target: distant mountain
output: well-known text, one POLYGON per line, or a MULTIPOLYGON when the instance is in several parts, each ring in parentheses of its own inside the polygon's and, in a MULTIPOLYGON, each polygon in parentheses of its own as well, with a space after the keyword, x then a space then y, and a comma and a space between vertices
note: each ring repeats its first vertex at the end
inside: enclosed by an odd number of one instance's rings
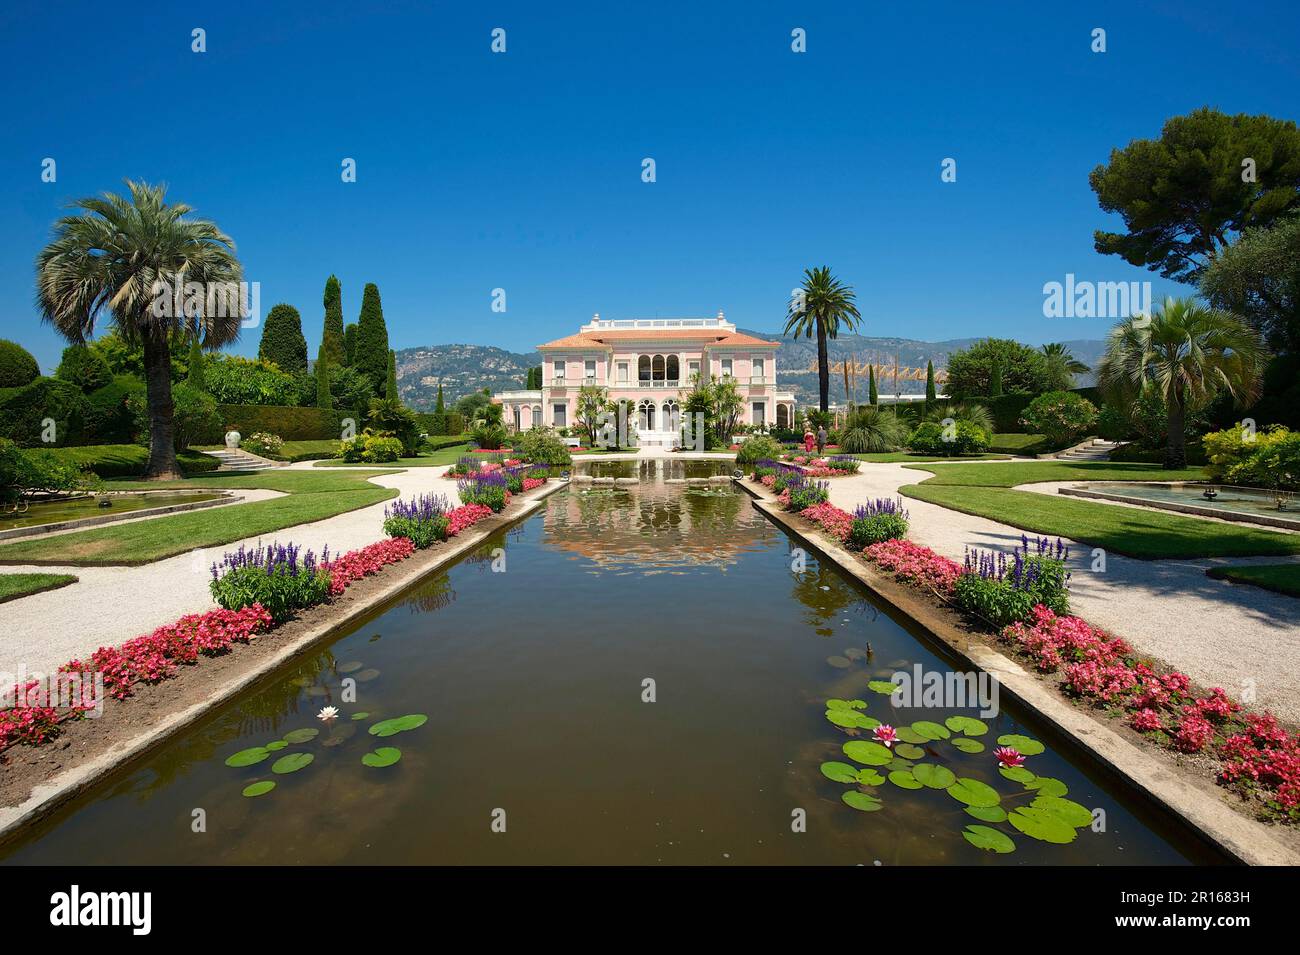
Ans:
MULTIPOLYGON (((540 352, 516 353, 490 346, 455 344, 397 350, 397 372, 400 396, 412 408, 431 411, 436 402, 438 384, 442 384, 446 403, 485 387, 498 391, 523 388, 528 368, 542 364, 540 352)), ((923 394, 926 361, 933 361, 937 370, 946 367, 949 354, 972 345, 978 337, 931 342, 903 338, 844 335, 827 343, 832 364, 848 358, 862 367, 871 362, 892 369, 896 358, 902 378, 908 368, 922 373, 918 379, 902 379, 896 384, 901 394, 923 394)), ((782 338, 778 333, 739 328, 746 334, 781 342, 777 354, 778 386, 794 393, 801 403, 817 399, 816 340, 782 338)), ((1075 357, 1094 368, 1105 347, 1100 340, 1074 340, 1065 342, 1075 357)), ((843 374, 836 368, 831 374, 830 389, 832 403, 844 400, 843 374)), ((854 389, 858 400, 865 399, 868 387, 865 369, 858 374, 854 389)), ((895 386, 891 373, 878 381, 880 395, 892 394, 895 386)), ((1079 375, 1079 386, 1093 384, 1093 375, 1079 375)))

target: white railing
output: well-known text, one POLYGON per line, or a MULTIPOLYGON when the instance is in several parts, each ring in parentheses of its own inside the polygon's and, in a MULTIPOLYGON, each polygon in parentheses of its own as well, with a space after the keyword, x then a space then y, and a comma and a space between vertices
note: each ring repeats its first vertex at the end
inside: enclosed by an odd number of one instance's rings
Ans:
POLYGON ((680 387, 680 383, 679 379, 642 379, 638 381, 638 387, 643 388, 676 388, 680 387))

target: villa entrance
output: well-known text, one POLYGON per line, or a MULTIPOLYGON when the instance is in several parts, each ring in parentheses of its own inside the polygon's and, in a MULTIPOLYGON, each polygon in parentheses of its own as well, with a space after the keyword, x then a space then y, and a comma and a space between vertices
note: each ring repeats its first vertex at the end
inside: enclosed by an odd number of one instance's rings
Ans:
POLYGON ((638 406, 638 429, 642 431, 652 431, 656 430, 656 405, 651 401, 647 399, 641 402, 638 406))

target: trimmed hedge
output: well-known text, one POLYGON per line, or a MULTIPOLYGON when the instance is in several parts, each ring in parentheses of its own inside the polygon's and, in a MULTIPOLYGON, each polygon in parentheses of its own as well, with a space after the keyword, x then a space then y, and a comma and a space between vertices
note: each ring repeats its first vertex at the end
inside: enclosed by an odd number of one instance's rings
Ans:
MULTIPOLYGON (((143 474, 148 460, 148 449, 142 446, 133 444, 105 445, 49 448, 49 453, 61 462, 71 464, 80 469, 92 471, 102 478, 136 477, 143 474)), ((221 465, 215 457, 195 451, 182 451, 177 453, 177 459, 182 472, 188 475, 214 471, 221 465)))
POLYGON ((42 377, 24 386, 0 389, 0 437, 9 438, 21 446, 34 447, 50 447, 49 443, 42 441, 45 419, 55 420, 55 446, 81 443, 84 438, 86 419, 90 411, 88 403, 80 388, 70 382, 54 378, 42 377))
MULTIPOLYGON (((342 412, 304 406, 250 405, 238 405, 218 404, 218 412, 226 429, 233 428, 243 435, 264 432, 275 434, 286 440, 314 440, 325 439, 340 440, 343 418, 348 416, 342 412)), ((359 433, 364 422, 358 419, 356 428, 359 433)))
POLYGON ((86 395, 88 411, 85 423, 86 441, 94 443, 119 444, 132 443, 135 438, 135 421, 127 402, 129 397, 136 394, 145 395, 146 387, 143 381, 131 375, 118 375, 109 384, 86 395))
MULTIPOLYGON (((1134 442, 1115 448, 1109 455, 1109 460, 1114 462, 1163 464, 1165 456, 1165 448, 1145 449, 1140 447, 1134 442)), ((1201 466, 1207 464, 1206 454, 1199 439, 1188 439, 1185 446, 1186 462, 1189 467, 1201 466)))
POLYGON ((0 388, 17 388, 31 384, 39 378, 40 370, 37 361, 27 350, 17 343, 6 339, 0 339, 0 388))
POLYGON ((416 417, 421 429, 430 435, 462 435, 465 430, 465 418, 463 414, 453 411, 445 411, 440 414, 436 412, 416 412, 416 417))

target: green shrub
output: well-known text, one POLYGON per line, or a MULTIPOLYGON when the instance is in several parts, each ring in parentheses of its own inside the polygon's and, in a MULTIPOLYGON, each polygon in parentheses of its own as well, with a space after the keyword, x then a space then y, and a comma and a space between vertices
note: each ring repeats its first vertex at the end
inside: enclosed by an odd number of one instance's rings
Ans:
POLYGON ((75 385, 85 393, 93 392, 110 384, 114 377, 106 361, 101 356, 84 345, 71 345, 64 349, 60 363, 54 376, 75 385))
POLYGON ((276 365, 281 371, 291 375, 306 371, 307 361, 307 345, 303 334, 300 315, 297 309, 285 303, 278 303, 271 308, 264 320, 258 355, 259 360, 276 365))
MULTIPOLYGON (((178 450, 196 445, 215 444, 221 441, 223 434, 221 417, 218 412, 217 404, 211 395, 183 383, 172 385, 174 445, 178 450)), ((149 417, 147 397, 146 393, 135 393, 127 397, 127 405, 134 417, 136 430, 140 436, 149 435, 149 417)))
POLYGON ((240 405, 218 404, 218 412, 225 429, 233 429, 245 434, 264 432, 276 434, 287 440, 338 440, 342 432, 342 416, 339 412, 310 407, 271 405, 240 405))
POLYGON ((10 340, 0 339, 0 388, 19 388, 30 384, 40 378, 40 370, 36 359, 22 346, 10 340))
POLYGON ((790 493, 788 510, 798 513, 809 507, 823 503, 828 499, 828 485, 824 482, 812 482, 806 481, 798 485, 789 487, 790 493))
POLYGON ((214 601, 225 609, 236 610, 258 603, 266 609, 275 623, 282 623, 292 617, 295 611, 316 605, 328 599, 330 592, 330 576, 324 569, 306 570, 299 568, 297 573, 292 573, 286 568, 272 570, 256 565, 248 565, 230 569, 209 583, 214 601))
POLYGON ((908 440, 908 449, 919 453, 943 455, 976 454, 987 450, 990 439, 990 433, 967 421, 956 421, 949 430, 939 422, 923 422, 913 431, 908 440))
POLYGON ((265 432, 257 432, 241 440, 240 447, 262 457, 271 457, 279 454, 284 444, 284 440, 277 435, 265 432))
POLYGON ((847 418, 845 427, 839 437, 838 443, 841 450, 848 453, 874 453, 894 451, 901 447, 907 439, 908 428, 894 411, 882 411, 877 407, 869 405, 857 409, 847 418))
POLYGON ((881 513, 864 517, 855 517, 851 525, 847 544, 851 549, 860 551, 870 545, 887 540, 905 538, 908 528, 908 520, 902 513, 881 513))
POLYGON ((1300 432, 1294 432, 1283 426, 1273 426, 1254 433, 1239 423, 1230 428, 1204 435, 1201 441, 1209 463, 1208 470, 1212 479, 1223 483, 1251 485, 1283 490, 1300 490, 1300 432))
POLYGON ((413 412, 395 399, 377 398, 370 401, 367 419, 371 431, 377 434, 390 435, 398 439, 402 446, 404 455, 413 457, 418 451, 420 442, 418 422, 413 412))
POLYGON ((61 494, 97 488, 101 483, 96 475, 86 472, 67 460, 49 451, 37 449, 25 451, 8 439, 0 438, 0 503, 11 505, 26 494, 34 492, 61 494))
POLYGON ((785 449, 775 440, 765 435, 755 435, 744 439, 736 453, 736 462, 740 465, 749 465, 760 459, 769 458, 774 460, 779 459, 785 449))
POLYGON ((89 409, 87 399, 75 384, 55 378, 41 377, 21 387, 0 389, 0 437, 6 437, 23 446, 62 446, 80 443, 85 438, 85 424, 89 409), (53 421, 53 442, 44 440, 48 435, 46 420, 53 421))
POLYGON ((340 442, 335 457, 351 463, 386 463, 396 461, 403 453, 402 441, 394 437, 367 433, 340 442))
POLYGON ((1105 402, 1098 411, 1096 426, 1098 436, 1104 439, 1112 441, 1126 441, 1135 437, 1137 433, 1126 410, 1105 402))
POLYGON ((515 436, 513 442, 513 450, 516 456, 527 462, 557 467, 566 467, 571 464, 572 458, 570 450, 552 428, 536 426, 515 436))
POLYGON ((280 406, 297 404, 301 389, 297 378, 292 374, 267 361, 250 359, 235 355, 212 355, 205 358, 203 374, 205 390, 220 404, 241 405, 271 405, 280 406))
POLYGON ((129 375, 117 375, 106 385, 86 395, 87 406, 84 431, 86 439, 93 442, 116 443, 126 443, 135 440, 135 419, 127 404, 128 398, 132 395, 144 396, 146 389, 144 382, 129 375))
POLYGON ((504 428, 500 425, 489 423, 483 423, 473 429, 470 433, 471 440, 477 443, 479 447, 488 450, 498 450, 506 443, 508 436, 504 428))
POLYGON ((1074 392, 1056 391, 1044 393, 1033 399, 1021 417, 1021 423, 1033 431, 1045 435, 1051 443, 1063 446, 1071 444, 1089 433, 1096 425, 1098 414, 1097 408, 1089 401, 1074 392))

